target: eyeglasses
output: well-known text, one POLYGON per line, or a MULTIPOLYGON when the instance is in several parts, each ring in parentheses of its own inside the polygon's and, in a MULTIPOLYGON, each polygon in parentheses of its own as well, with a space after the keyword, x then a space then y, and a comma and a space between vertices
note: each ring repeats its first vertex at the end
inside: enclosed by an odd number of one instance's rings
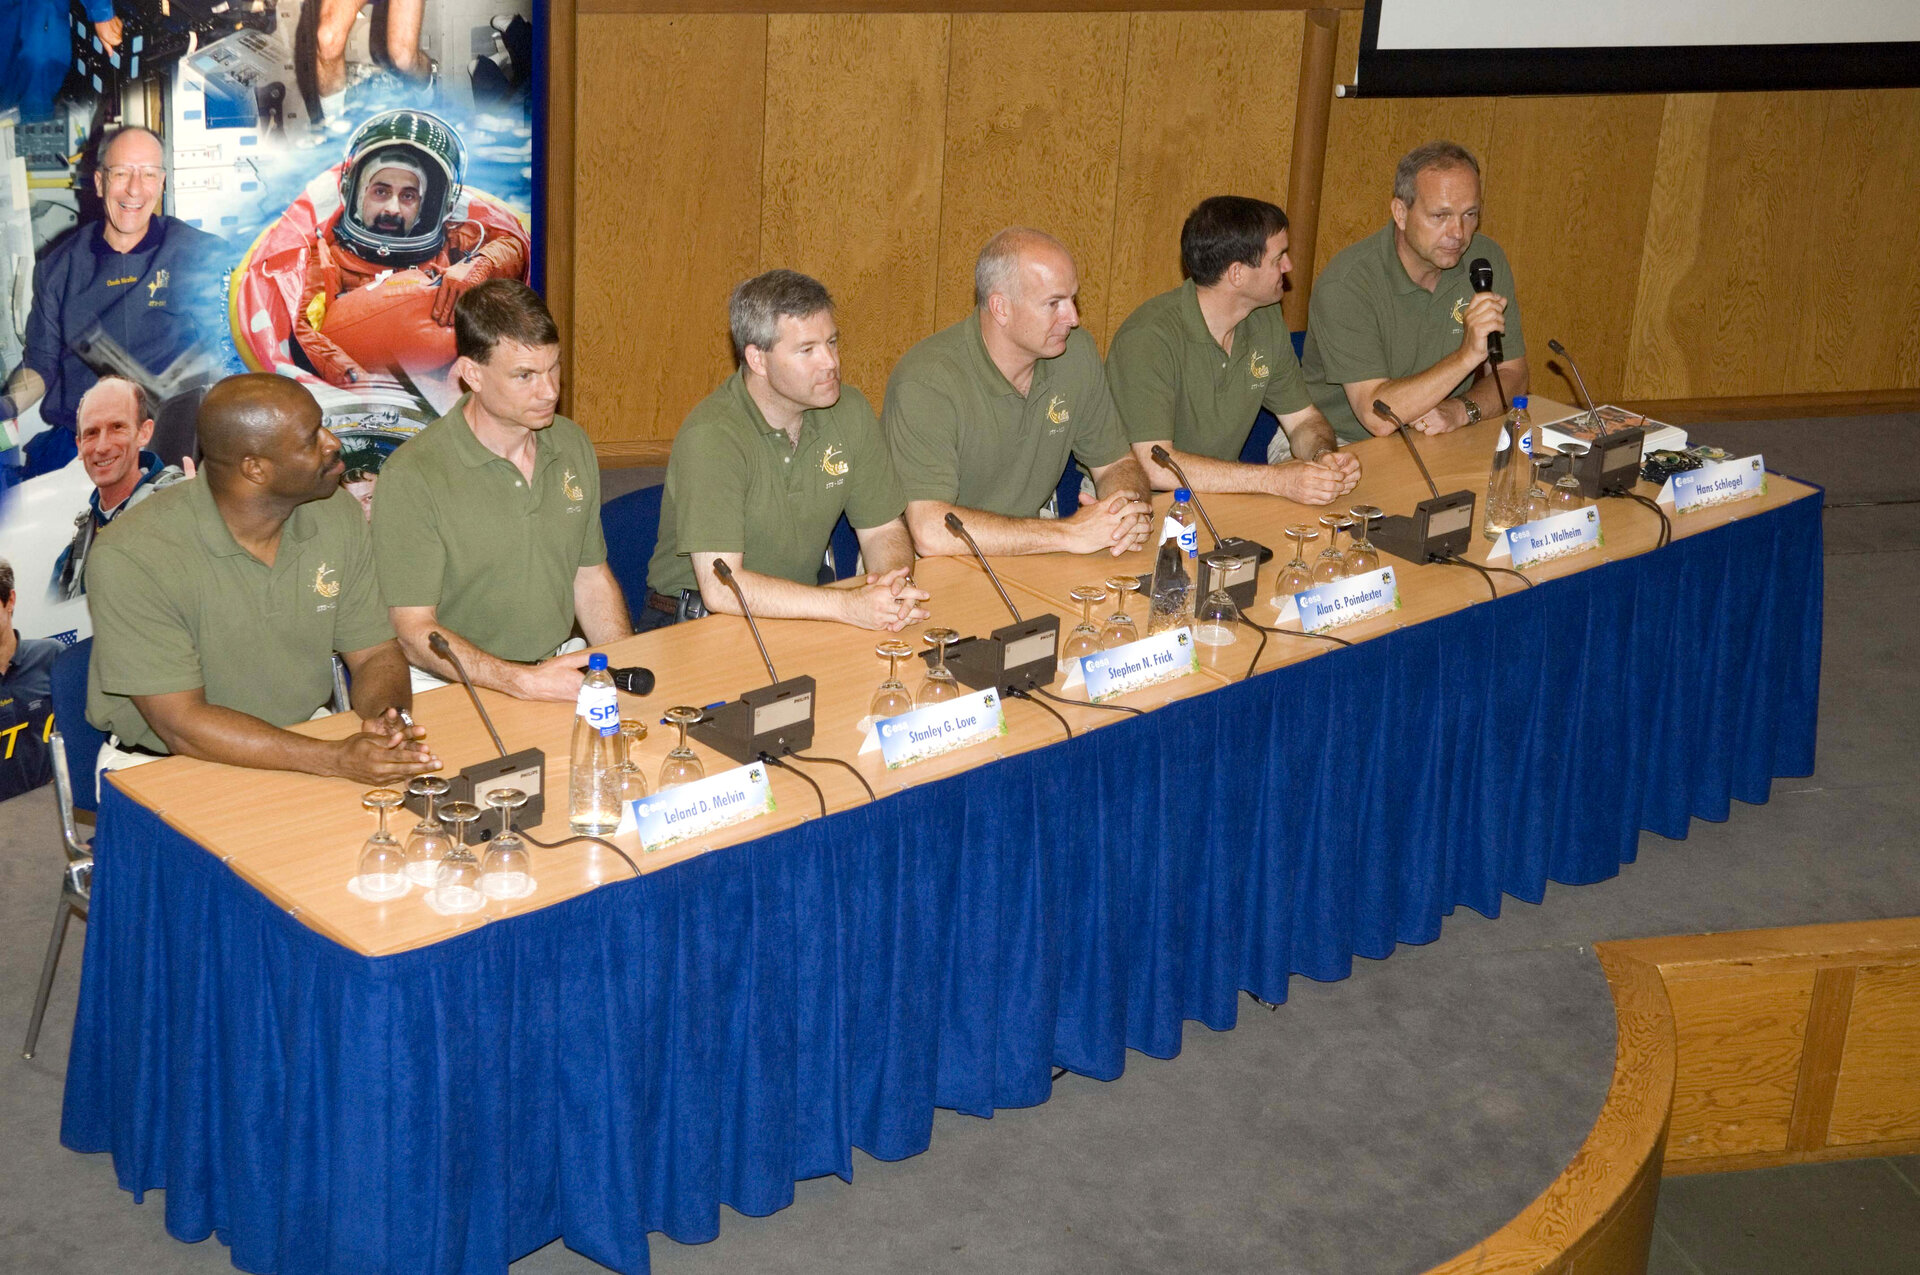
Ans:
POLYGON ((118 185, 129 185, 136 176, 152 182, 162 181, 165 176, 165 169, 159 166, 147 165, 114 165, 102 170, 110 183, 118 185))

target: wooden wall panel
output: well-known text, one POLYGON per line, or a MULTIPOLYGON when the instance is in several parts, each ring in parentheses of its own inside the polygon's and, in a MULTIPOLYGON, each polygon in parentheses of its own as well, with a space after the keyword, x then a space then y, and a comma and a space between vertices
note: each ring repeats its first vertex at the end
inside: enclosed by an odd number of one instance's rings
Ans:
POLYGON ((1920 90, 1832 93, 1812 191, 1805 196, 1804 230, 1812 236, 1798 297, 1786 314, 1797 319, 1790 364, 1794 388, 1811 393, 1920 386, 1920 220, 1916 219, 1915 200, 1920 194, 1920 90))
POLYGON ((1213 194, 1240 194, 1285 205, 1303 25, 1302 15, 1287 13, 1132 14, 1117 199, 1111 246, 1111 279, 1107 322, 1094 332, 1104 349, 1110 334, 1141 302, 1180 283, 1179 229, 1194 204, 1213 194))
POLYGON ((783 266, 814 274, 834 292, 842 335, 843 377, 878 406, 891 368, 901 353, 933 328, 950 26, 947 15, 772 16, 769 23, 760 269, 783 266))
POLYGON ((582 15, 578 20, 579 93, 577 98, 573 413, 596 441, 670 440, 683 415, 732 368, 723 311, 728 290, 759 262, 766 20, 764 16, 661 17, 640 15, 582 15))
POLYGON ((1482 160, 1488 175, 1485 193, 1489 231, 1506 251, 1523 290, 1521 300, 1533 387, 1542 393, 1577 403, 1573 381, 1547 371, 1549 338, 1558 338, 1580 363, 1591 393, 1616 398, 1622 381, 1663 108, 1661 97, 1502 98, 1495 106, 1491 147, 1482 160))
POLYGON ((1677 1026, 1678 1065, 1667 1148, 1668 1160, 1785 1150, 1787 1144, 1814 975, 1811 971, 1760 974, 1745 972, 1733 977, 1682 978, 1669 974, 1667 988, 1677 1026))
POLYGON ((1805 183, 1794 178, 1820 147, 1832 94, 1677 95, 1668 99, 1645 238, 1624 394, 1639 398, 1698 397, 1725 394, 1782 394, 1795 391, 1790 358, 1799 309, 1809 302, 1807 260, 1819 217, 1810 211, 1805 183))
POLYGON ((1055 235, 1071 249, 1079 269, 1082 323, 1096 333, 1106 330, 1109 269, 1127 59, 1128 14, 957 14, 953 22, 934 327, 951 323, 972 308, 972 272, 979 248, 990 235, 1010 224, 1026 224, 1055 235))
MULTIPOLYGON (((1437 138, 1447 138, 1469 148, 1481 161, 1486 180, 1484 225, 1489 235, 1502 240, 1502 215, 1496 191, 1499 175, 1490 168, 1496 98, 1412 99, 1362 99, 1336 99, 1330 117, 1318 253, 1321 269, 1342 249, 1388 224, 1394 166, 1413 147, 1437 138)), ((1357 58, 1359 23, 1355 15, 1343 15, 1336 65, 1338 82, 1353 83, 1357 58)))
POLYGON ((1860 967, 1854 986, 1853 1002, 1827 1136, 1828 1145, 1848 1145, 1920 1138, 1920 999, 1920 963, 1860 967))

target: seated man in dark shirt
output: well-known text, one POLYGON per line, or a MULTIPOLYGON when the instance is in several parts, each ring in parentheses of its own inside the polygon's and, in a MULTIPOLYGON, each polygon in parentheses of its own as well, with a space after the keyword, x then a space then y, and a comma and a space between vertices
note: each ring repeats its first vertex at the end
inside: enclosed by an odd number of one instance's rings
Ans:
POLYGON ((52 639, 22 638, 11 625, 17 597, 13 567, 6 559, 0 559, 0 698, 13 697, 27 704, 49 696, 52 663, 63 646, 52 639))
POLYGON ((49 705, 51 669, 62 644, 48 639, 21 638, 11 625, 17 595, 12 566, 0 558, 0 802, 46 783, 52 776, 51 754, 48 742, 52 726, 49 705))
POLYGON ((202 326, 224 320, 226 310, 216 286, 226 251, 224 241, 158 212, 165 182, 164 153, 158 138, 138 126, 120 129, 102 143, 94 176, 95 189, 104 202, 105 219, 96 225, 83 225, 41 256, 34 270, 33 305, 27 322, 24 357, 0 394, 0 419, 11 419, 37 402, 48 429, 25 443, 22 479, 63 468, 76 455, 75 424, 79 399, 98 377, 77 350, 95 334, 109 339, 156 378, 209 336, 202 326))

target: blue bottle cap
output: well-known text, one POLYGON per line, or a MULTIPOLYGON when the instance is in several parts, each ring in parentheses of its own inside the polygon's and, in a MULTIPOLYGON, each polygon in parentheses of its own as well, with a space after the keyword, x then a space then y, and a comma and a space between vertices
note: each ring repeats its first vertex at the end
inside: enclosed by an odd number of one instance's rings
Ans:
POLYGON ((608 669, 608 659, 604 653, 592 653, 589 658, 588 667, 589 671, 602 671, 608 669))
POLYGON ((1528 402, 1528 397, 1524 395, 1519 396, 1514 396, 1511 401, 1513 408, 1523 410, 1527 408, 1528 402))
POLYGON ((1192 493, 1190 489, 1182 487, 1177 489, 1174 494, 1176 502, 1190 502, 1192 498, 1192 493))

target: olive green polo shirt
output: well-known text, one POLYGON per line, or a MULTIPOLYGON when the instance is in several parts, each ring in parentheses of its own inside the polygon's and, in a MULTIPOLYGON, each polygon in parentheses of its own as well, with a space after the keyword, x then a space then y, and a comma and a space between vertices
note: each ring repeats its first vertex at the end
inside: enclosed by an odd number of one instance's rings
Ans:
POLYGON ((465 395, 444 415, 398 447, 384 463, 375 490, 372 519, 374 553, 382 599, 388 607, 435 607, 438 620, 476 646, 500 659, 529 662, 546 658, 571 636, 575 620, 574 582, 577 569, 605 563, 607 555, 600 519, 599 470, 591 443, 580 426, 562 416, 535 434, 536 456, 531 481, 511 462, 480 443, 464 417, 465 395))
MULTIPOLYGON (((1511 269, 1501 247, 1487 236, 1477 235, 1454 268, 1442 272, 1431 294, 1410 278, 1395 249, 1395 226, 1391 224, 1338 253, 1314 283, 1302 364, 1309 391, 1342 440, 1355 441, 1370 436, 1348 404, 1343 386, 1352 382, 1406 377, 1428 369, 1459 348, 1464 331, 1462 317, 1473 295, 1469 277, 1470 262, 1486 257, 1493 269, 1493 291, 1508 298, 1502 353, 1508 361, 1525 355, 1520 306, 1511 269)), ((1471 375, 1449 392, 1457 396, 1471 384, 1471 375)))
MULTIPOLYGON (((1207 326, 1192 279, 1180 287, 1144 302, 1115 333, 1106 358, 1107 378, 1129 440, 1136 443, 1170 440, 1174 449, 1223 461, 1237 461, 1262 406, 1283 418, 1312 406, 1280 305, 1256 308, 1232 330, 1231 352, 1223 350, 1207 326)), ((1290 456, 1282 430, 1278 460, 1290 456)))
POLYGON ((331 655, 375 647, 395 636, 379 596, 364 512, 348 491, 296 507, 283 527, 273 566, 263 563, 236 542, 203 479, 176 484, 151 496, 103 529, 86 566, 86 586, 94 633, 88 690, 87 720, 129 744, 164 753, 166 745, 139 714, 130 697, 203 689, 207 701, 283 727, 307 720, 329 701, 333 689, 331 655))
POLYGON ((802 413, 797 443, 769 425, 748 391, 743 370, 738 370, 691 411, 676 435, 667 468, 658 542, 648 572, 649 588, 665 595, 696 587, 690 552, 741 553, 745 570, 814 586, 832 531, 843 511, 856 529, 881 527, 902 515, 904 501, 872 409, 859 390, 844 385, 835 405, 802 413))
POLYGON ((905 500, 934 500, 1011 517, 1036 517, 1058 485, 1070 454, 1088 469, 1104 467, 1130 451, 1093 340, 1082 330, 1073 330, 1062 355, 1037 361, 1027 395, 1018 393, 986 353, 977 312, 915 344, 898 362, 889 381, 881 422, 905 500))

